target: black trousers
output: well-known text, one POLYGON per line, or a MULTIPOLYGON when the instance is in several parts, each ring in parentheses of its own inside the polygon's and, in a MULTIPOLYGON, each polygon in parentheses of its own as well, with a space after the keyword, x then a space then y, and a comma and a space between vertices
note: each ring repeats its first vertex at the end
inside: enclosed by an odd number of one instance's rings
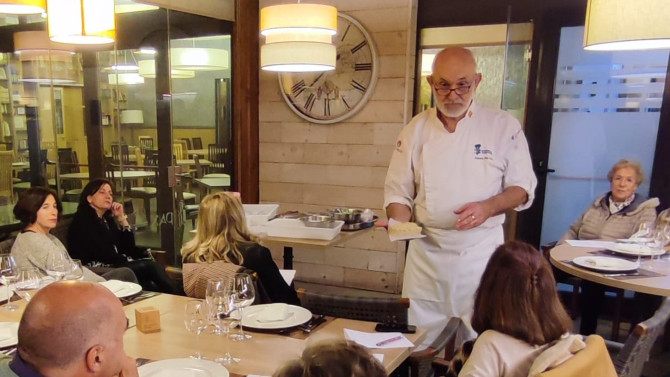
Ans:
POLYGON ((128 262, 122 266, 132 269, 135 274, 143 290, 166 293, 173 294, 177 294, 177 288, 175 283, 169 277, 162 266, 150 259, 142 259, 128 262))

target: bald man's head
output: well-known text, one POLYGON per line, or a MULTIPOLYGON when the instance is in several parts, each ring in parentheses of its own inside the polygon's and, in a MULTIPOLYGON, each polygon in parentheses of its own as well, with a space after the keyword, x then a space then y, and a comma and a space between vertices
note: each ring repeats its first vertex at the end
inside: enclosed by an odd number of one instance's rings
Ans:
POLYGON ((18 349, 21 357, 38 370, 45 368, 66 368, 79 361, 84 365, 85 355, 90 348, 101 344, 105 345, 113 340, 122 320, 125 324, 125 315, 118 299, 106 288, 96 283, 78 282, 62 282, 54 283, 40 290, 28 304, 20 322, 18 333, 18 349))
POLYGON ((477 65, 474 56, 470 50, 460 47, 450 47, 439 52, 434 59, 432 74, 426 78, 433 89, 435 96, 435 105, 441 114, 449 118, 459 120, 464 116, 472 101, 475 92, 478 85, 481 80, 481 74, 477 73, 477 65))
POLYGON ((443 65, 456 65, 467 68, 471 68, 473 73, 477 71, 477 65, 475 57, 471 50, 461 47, 450 47, 442 50, 435 57, 433 64, 433 72, 441 69, 443 65))

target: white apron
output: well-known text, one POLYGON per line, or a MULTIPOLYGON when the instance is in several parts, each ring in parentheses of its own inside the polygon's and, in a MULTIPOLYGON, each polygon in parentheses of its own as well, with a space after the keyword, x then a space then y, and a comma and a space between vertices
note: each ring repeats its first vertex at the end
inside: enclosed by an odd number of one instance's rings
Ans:
POLYGON ((428 329, 429 333, 424 345, 430 344, 451 317, 460 317, 466 325, 463 340, 476 336, 470 325, 474 296, 482 274, 490 257, 497 246, 504 242, 503 229, 504 215, 493 216, 478 227, 467 231, 455 231, 457 216, 454 211, 466 203, 484 200, 501 193, 508 184, 521 186, 529 191, 529 202, 523 206, 530 205, 535 183, 525 138, 515 140, 520 128, 514 120, 502 123, 500 112, 487 112, 472 106, 465 118, 460 121, 454 134, 447 132, 432 111, 412 127, 406 127, 398 142, 388 173, 385 194, 385 204, 396 202, 413 205, 416 222, 422 226, 427 238, 410 241, 404 275, 403 296, 410 298, 410 322, 428 329), (472 117, 473 111, 479 115, 472 117))

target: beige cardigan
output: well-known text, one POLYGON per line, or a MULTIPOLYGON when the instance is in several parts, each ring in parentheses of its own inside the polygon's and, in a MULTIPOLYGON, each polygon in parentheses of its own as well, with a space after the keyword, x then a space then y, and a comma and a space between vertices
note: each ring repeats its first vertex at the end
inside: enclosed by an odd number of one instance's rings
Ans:
POLYGON ((630 205, 621 211, 614 214, 610 214, 607 198, 607 194, 599 197, 580 217, 561 238, 559 244, 570 239, 599 239, 612 240, 622 238, 627 238, 634 234, 638 229, 639 224, 643 222, 654 222, 656 218, 656 208, 660 202, 657 198, 653 198, 645 200, 638 196, 630 205))

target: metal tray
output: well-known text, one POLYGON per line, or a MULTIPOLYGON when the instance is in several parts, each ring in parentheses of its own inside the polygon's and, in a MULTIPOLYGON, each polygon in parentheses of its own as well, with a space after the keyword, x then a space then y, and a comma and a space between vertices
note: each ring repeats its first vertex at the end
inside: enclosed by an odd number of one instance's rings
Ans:
POLYGON ((355 231, 365 229, 373 226, 376 221, 378 220, 378 216, 375 215, 371 221, 367 222, 361 222, 350 224, 344 224, 341 229, 341 231, 355 231))

